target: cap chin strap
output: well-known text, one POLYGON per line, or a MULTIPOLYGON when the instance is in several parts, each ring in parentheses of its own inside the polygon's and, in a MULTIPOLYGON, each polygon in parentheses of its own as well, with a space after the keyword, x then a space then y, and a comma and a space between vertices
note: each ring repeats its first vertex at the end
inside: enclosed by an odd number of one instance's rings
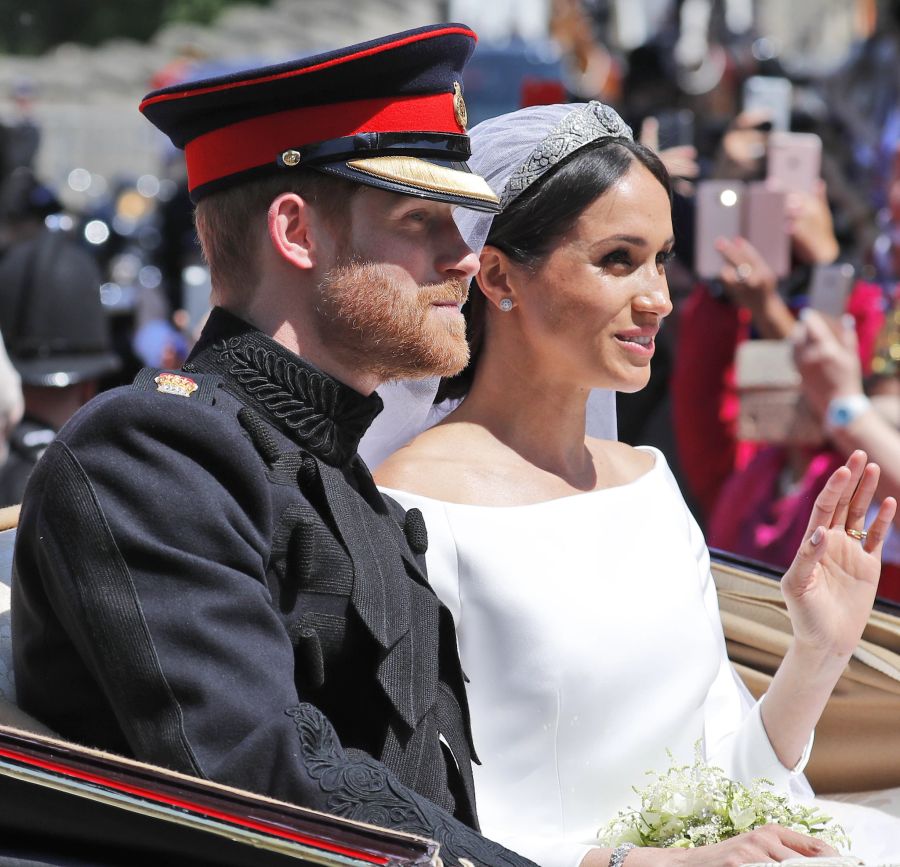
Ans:
POLYGON ((304 145, 284 151, 278 158, 279 165, 291 167, 298 165, 313 166, 357 158, 383 156, 404 156, 426 158, 458 162, 464 162, 472 155, 468 135, 460 134, 416 132, 360 132, 353 135, 304 145), (296 155, 296 161, 284 159, 287 154, 296 155))
MULTIPOLYGON (((419 380, 406 380, 387 383, 377 389, 385 407, 364 435, 359 446, 359 453, 370 468, 375 468, 394 452, 428 428, 436 424, 456 407, 460 401, 449 400, 437 405, 432 404, 440 382, 438 377, 419 380)), ((615 392, 605 389, 593 389, 588 399, 586 411, 586 435, 596 438, 615 440, 617 435, 615 392)))

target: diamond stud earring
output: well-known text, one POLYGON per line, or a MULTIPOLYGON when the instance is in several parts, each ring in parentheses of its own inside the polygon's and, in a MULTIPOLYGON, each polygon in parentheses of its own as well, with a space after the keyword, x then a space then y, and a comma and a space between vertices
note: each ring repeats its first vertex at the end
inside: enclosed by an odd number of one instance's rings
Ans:
POLYGON ((508 312, 514 307, 514 302, 509 298, 502 298, 499 303, 499 308, 504 312, 508 312))

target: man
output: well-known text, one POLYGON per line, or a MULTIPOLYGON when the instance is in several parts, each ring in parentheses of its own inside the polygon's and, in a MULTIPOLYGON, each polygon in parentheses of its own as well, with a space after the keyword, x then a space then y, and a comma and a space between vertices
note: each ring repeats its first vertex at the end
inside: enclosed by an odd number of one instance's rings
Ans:
POLYGON ((431 591, 416 559, 426 547, 423 525, 382 499, 355 449, 381 404, 373 389, 390 377, 451 373, 463 366, 467 353, 459 307, 478 262, 457 234, 451 215, 453 205, 497 209, 488 185, 465 170, 468 145, 460 81, 475 35, 463 26, 426 27, 294 63, 157 91, 142 102, 143 113, 184 149, 198 226, 218 305, 182 371, 143 370, 132 387, 101 395, 67 425, 38 464, 25 497, 17 546, 13 625, 17 688, 21 707, 69 738, 340 815, 434 837, 450 864, 465 859, 492 865, 528 863, 476 834, 469 725, 452 621, 431 591))
POLYGON ((33 237, 25 237, 12 245, 0 262, 0 330, 12 363, 21 379, 25 415, 9 435, 9 454, 0 468, 0 507, 20 503, 28 479, 36 463, 63 424, 97 392, 99 381, 121 368, 120 358, 113 352, 107 316, 100 299, 100 272, 91 255, 64 233, 41 228, 33 237))

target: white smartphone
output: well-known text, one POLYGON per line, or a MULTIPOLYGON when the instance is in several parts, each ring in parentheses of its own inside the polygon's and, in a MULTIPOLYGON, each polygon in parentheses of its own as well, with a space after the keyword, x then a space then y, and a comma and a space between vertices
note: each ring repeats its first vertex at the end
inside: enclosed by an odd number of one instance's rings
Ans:
POLYGON ((769 188, 766 183, 761 181, 748 184, 745 192, 743 212, 743 235, 758 252, 779 278, 786 276, 790 270, 790 238, 786 223, 786 193, 769 188))
POLYGON ((694 269, 699 278, 710 279, 717 277, 726 262, 714 245, 719 237, 732 238, 742 234, 742 207, 746 186, 740 181, 705 180, 698 183, 696 191, 695 244, 695 256, 694 269))
POLYGON ((790 129, 790 124, 793 93, 793 86, 789 79, 781 77, 769 76, 751 76, 743 83, 743 111, 762 110, 768 114, 773 130, 786 131, 790 129))
POLYGON ((808 306, 826 316, 837 321, 846 311, 847 300, 854 284, 855 272, 853 265, 845 262, 828 265, 816 265, 813 270, 808 295, 808 306))
POLYGON ((817 134, 810 133, 772 132, 769 137, 767 152, 767 181, 772 188, 788 192, 814 193, 821 172, 822 150, 822 140, 817 134))

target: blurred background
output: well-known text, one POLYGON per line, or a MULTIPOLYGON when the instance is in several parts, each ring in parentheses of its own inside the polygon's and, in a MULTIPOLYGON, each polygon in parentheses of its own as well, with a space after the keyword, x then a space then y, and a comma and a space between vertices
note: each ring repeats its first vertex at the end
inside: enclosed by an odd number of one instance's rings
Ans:
MULTIPOLYGON (((599 99, 616 107, 643 141, 660 152, 675 181, 676 258, 668 272, 676 309, 660 339, 650 387, 619 401, 621 439, 660 446, 674 467, 711 544, 780 566, 791 556, 819 484, 854 445, 827 417, 833 398, 859 393, 887 424, 885 460, 897 457, 883 493, 900 493, 900 312, 896 292, 900 260, 900 0, 414 0, 0 0, 0 325, 11 365, 0 351, 0 432, 9 443, 5 474, 16 479, 5 493, 0 469, 0 499, 16 503, 21 481, 73 407, 99 390, 130 381, 141 366, 179 367, 207 310, 209 280, 195 242, 181 154, 138 113, 138 102, 150 89, 307 55, 424 24, 460 20, 481 36, 463 82, 470 124, 526 105, 599 99), (805 308, 819 311, 830 328, 805 355, 797 352, 795 328, 805 308), (104 363, 77 369, 45 360, 93 352, 104 363), (48 406, 65 391, 69 399, 62 409, 48 406), (104 335, 87 338, 100 319, 104 335), (43 358, 40 375, 26 362, 43 358)), ((900 598, 900 542, 889 546, 883 592, 900 598)))

